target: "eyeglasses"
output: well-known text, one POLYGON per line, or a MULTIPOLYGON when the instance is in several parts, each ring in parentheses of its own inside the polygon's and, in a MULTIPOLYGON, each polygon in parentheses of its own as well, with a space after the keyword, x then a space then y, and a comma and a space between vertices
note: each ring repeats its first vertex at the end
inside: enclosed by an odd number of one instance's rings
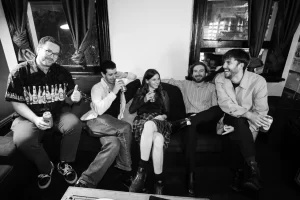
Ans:
POLYGON ((61 54, 59 53, 55 53, 48 49, 44 49, 46 53, 47 56, 53 56, 55 58, 59 58, 57 57, 61 54))

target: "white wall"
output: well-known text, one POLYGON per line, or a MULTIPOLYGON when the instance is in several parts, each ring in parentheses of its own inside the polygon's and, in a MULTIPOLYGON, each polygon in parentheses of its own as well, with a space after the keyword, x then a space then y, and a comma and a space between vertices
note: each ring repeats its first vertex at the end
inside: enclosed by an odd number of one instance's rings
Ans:
POLYGON ((168 78, 172 77, 178 79, 183 79, 187 72, 189 53, 192 18, 192 14, 193 0, 108 0, 108 10, 110 29, 111 51, 112 59, 117 65, 117 69, 121 71, 127 71, 134 72, 138 77, 142 77, 145 71, 150 68, 154 68, 158 70, 162 78, 168 78))

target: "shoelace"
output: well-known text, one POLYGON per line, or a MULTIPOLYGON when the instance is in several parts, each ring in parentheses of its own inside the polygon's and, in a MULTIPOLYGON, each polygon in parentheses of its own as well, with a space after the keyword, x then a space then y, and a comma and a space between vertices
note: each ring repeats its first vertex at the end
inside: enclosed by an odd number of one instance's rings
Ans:
POLYGON ((64 168, 61 168, 61 169, 63 172, 64 177, 66 175, 70 175, 68 174, 72 173, 73 169, 72 168, 69 164, 65 163, 64 164, 64 168))
POLYGON ((51 177, 47 174, 42 174, 38 175, 38 179, 39 178, 51 177))

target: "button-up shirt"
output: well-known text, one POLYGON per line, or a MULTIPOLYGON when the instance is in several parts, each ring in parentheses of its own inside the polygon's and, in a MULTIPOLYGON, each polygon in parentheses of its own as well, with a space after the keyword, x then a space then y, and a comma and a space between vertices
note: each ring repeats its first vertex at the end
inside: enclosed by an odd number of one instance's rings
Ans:
POLYGON ((168 83, 176 86, 179 87, 182 93, 185 105, 186 111, 186 113, 198 113, 208 109, 213 106, 216 106, 217 104, 216 92, 215 85, 209 82, 202 82, 198 83, 194 81, 186 80, 177 80, 171 79, 166 81, 168 83))
MULTIPOLYGON (((226 113, 235 117, 239 117, 249 111, 252 112, 256 112, 262 115, 266 115, 269 109, 268 104, 268 97, 267 84, 264 78, 257 74, 247 71, 245 71, 242 79, 239 86, 234 89, 231 80, 225 78, 224 73, 219 74, 215 80, 217 92, 218 99, 218 103, 221 109, 226 113)), ((253 132, 258 131, 258 127, 257 127, 248 120, 250 129, 253 132)))
MULTIPOLYGON (((91 92, 91 97, 92 101, 90 105, 91 106, 91 110, 89 111, 81 117, 81 120, 85 121, 97 118, 98 115, 102 115, 104 113, 108 110, 112 103, 116 98, 116 94, 112 92, 107 84, 103 78, 102 77, 101 81, 93 86, 91 92)), ((122 119, 123 117, 124 112, 126 104, 126 100, 125 97, 124 92, 121 92, 120 105, 120 112, 118 116, 118 119, 122 119)), ((122 79, 127 85, 132 79, 133 81, 136 77, 134 74, 130 73, 128 73, 127 77, 122 79)), ((122 72, 118 72, 118 76, 120 76, 119 74, 123 73, 122 72)))

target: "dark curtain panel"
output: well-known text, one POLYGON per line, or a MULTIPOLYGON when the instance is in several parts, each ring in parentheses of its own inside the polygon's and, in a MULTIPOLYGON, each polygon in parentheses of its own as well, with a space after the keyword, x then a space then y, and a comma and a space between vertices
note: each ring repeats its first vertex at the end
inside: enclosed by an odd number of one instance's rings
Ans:
POLYGON ((65 13, 70 30, 74 44, 75 52, 71 58, 76 64, 85 66, 86 62, 84 54, 85 51, 89 45, 92 25, 95 12, 95 5, 94 0, 61 0, 62 2, 63 9, 65 13))
POLYGON ((34 59, 35 55, 32 50, 29 43, 26 27, 27 19, 27 14, 26 16, 27 11, 28 1, 26 0, 2 0, 3 8, 6 16, 10 31, 11 36, 13 41, 19 49, 17 59, 18 57, 18 62, 34 59))
POLYGON ((269 51, 266 61, 264 72, 269 75, 281 77, 285 64, 288 54, 292 39, 299 25, 300 21, 300 0, 282 0, 278 2, 278 12, 272 36, 272 47, 269 51))
POLYGON ((202 27, 205 18, 205 14, 207 6, 207 0, 194 0, 193 12, 192 25, 192 35, 190 45, 189 64, 190 65, 200 60, 200 53, 202 37, 203 28, 202 27))
POLYGON ((100 62, 101 63, 106 60, 111 60, 110 41, 109 30, 109 26, 108 11, 107 0, 96 0, 96 11, 97 19, 98 33, 99 37, 98 38, 99 42, 100 62))
POLYGON ((270 14, 272 9, 273 1, 274 0, 249 0, 249 10, 248 39, 249 51, 252 58, 254 58, 258 57, 260 51, 263 43, 264 41, 265 35, 267 28, 270 14))

